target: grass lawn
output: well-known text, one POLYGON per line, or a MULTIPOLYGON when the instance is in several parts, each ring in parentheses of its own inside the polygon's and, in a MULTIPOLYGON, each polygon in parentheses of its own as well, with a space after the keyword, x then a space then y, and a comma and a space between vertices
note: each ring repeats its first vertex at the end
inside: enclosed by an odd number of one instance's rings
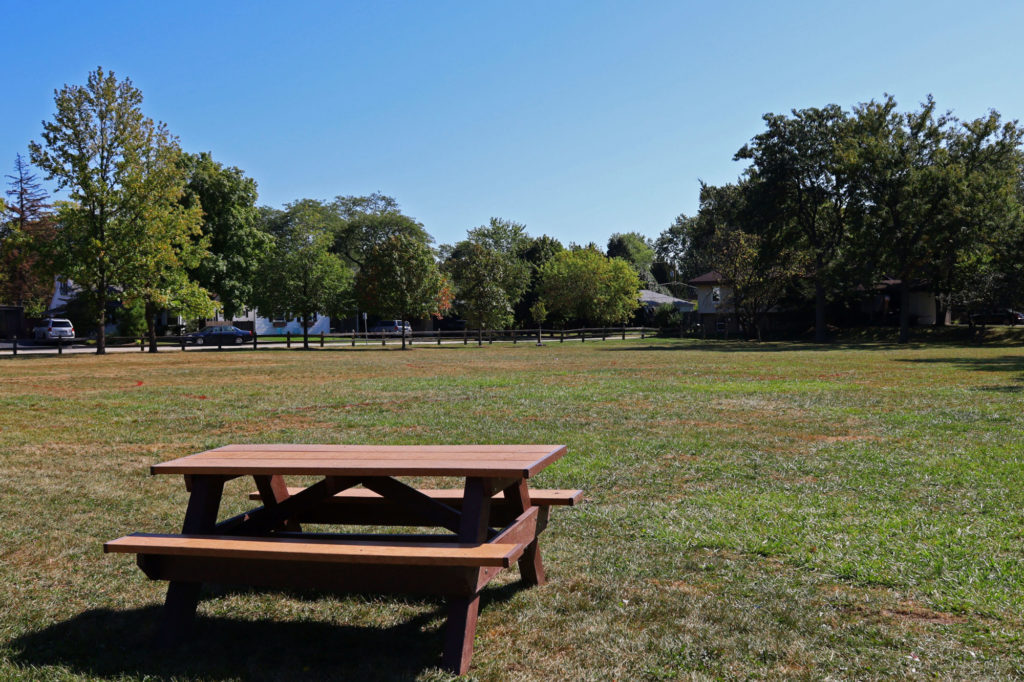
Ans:
MULTIPOLYGON (((179 478, 148 476, 148 465, 230 442, 473 443, 565 443, 570 453, 535 480, 537 487, 583 487, 586 503, 574 509, 555 508, 542 543, 550 584, 521 590, 514 568, 485 590, 471 675, 483 679, 874 678, 878 677, 1005 678, 1024 676, 1024 437, 1024 347, 1018 344, 898 346, 871 342, 833 346, 650 339, 579 344, 364 348, 302 352, 280 350, 7 358, 0 360, 0 679, 159 678, 196 679, 445 679, 438 665, 444 615, 441 601, 219 588, 205 590, 193 641, 170 653, 149 649, 166 584, 149 582, 126 555, 102 555, 101 542, 133 531, 178 532, 187 497, 179 478)), ((252 481, 229 482, 222 516, 242 510, 252 481)))

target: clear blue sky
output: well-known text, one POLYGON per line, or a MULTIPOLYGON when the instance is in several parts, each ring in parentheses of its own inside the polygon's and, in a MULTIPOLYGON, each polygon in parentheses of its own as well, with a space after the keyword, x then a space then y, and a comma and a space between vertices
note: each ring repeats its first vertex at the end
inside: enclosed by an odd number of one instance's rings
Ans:
POLYGON ((0 111, 0 167, 5 175, 53 112, 53 90, 67 83, 82 83, 97 64, 131 78, 144 94, 144 113, 167 124, 188 151, 210 151, 219 162, 240 167, 259 183, 261 204, 276 206, 301 198, 380 192, 394 196, 440 243, 456 241, 495 215, 525 223, 531 234, 603 245, 611 233, 635 230, 655 238, 679 213, 696 211, 699 179, 716 185, 734 180, 743 167, 730 159, 737 149, 761 130, 761 114, 834 103, 847 107, 891 92, 907 110, 929 95, 962 118, 980 116, 992 107, 1008 118, 1024 118, 1020 71, 1024 55, 1024 2, 869 1, 745 2, 462 1, 350 2, 21 2, 2 0, 6 56, 0 111))

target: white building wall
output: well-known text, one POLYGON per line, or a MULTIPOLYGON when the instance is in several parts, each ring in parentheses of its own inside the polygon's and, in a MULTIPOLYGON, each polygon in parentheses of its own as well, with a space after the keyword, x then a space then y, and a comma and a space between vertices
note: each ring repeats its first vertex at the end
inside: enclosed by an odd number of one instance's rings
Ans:
POLYGON ((916 318, 918 325, 927 326, 934 325, 936 321, 936 308, 935 297, 931 292, 925 291, 913 291, 909 293, 909 314, 912 318, 916 318))

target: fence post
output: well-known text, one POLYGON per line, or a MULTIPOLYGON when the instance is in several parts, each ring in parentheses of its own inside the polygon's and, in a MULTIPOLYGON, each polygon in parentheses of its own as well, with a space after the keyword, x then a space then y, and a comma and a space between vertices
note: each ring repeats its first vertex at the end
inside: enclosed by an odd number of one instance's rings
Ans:
POLYGON ((17 335, 14 335, 13 338, 12 348, 13 356, 17 356, 18 339, 17 335))
POLYGON ((252 335, 253 337, 253 350, 256 350, 258 341, 257 340, 257 333, 254 328, 252 335))
POLYGON ((564 343, 565 334, 564 327, 560 332, 560 343, 564 343))
POLYGON ((483 345, 482 344, 482 329, 478 329, 478 347, 483 345))
POLYGON ((646 327, 641 327, 641 338, 642 340, 645 339, 645 335, 646 327))
MULTIPOLYGON (((410 347, 413 345, 414 335, 414 334, 411 330, 409 334, 408 344, 410 347)), ((404 329, 403 328, 403 338, 405 334, 404 329)))
POLYGON ((608 340, 607 339, 607 328, 605 327, 606 328, 602 328, 602 341, 608 340))
POLYGON ((140 351, 145 352, 145 339, 144 337, 140 337, 140 351))
POLYGON ((355 330, 353 330, 352 335, 351 346, 355 348, 356 342, 356 336, 357 334, 355 330))
POLYGON ((493 330, 489 330, 488 338, 489 340, 489 345, 493 344, 494 332, 493 330))
POLYGON ((222 350, 223 341, 223 337, 219 335, 218 336, 217 346, 218 350, 222 350))
POLYGON ((625 324, 624 323, 622 330, 622 340, 625 340, 626 338, 626 332, 627 328, 625 324))
POLYGON ((580 337, 581 343, 585 343, 585 329, 581 327, 580 332, 580 337))
POLYGON ((63 350, 62 343, 62 337, 58 337, 57 341, 58 355, 62 355, 63 350))
POLYGON ((324 333, 322 330, 320 333, 320 347, 323 348, 324 346, 324 333))
POLYGON ((382 330, 381 333, 382 346, 386 346, 386 333, 382 330))
POLYGON ((468 328, 464 328, 464 345, 468 345, 468 328))
POLYGON ((290 349, 291 347, 291 335, 290 330, 286 332, 286 347, 290 349))
POLYGON ((185 337, 182 333, 182 335, 179 335, 179 338, 180 350, 183 351, 185 350, 185 337))
POLYGON ((440 346, 441 344, 441 331, 439 328, 437 331, 437 345, 440 346))

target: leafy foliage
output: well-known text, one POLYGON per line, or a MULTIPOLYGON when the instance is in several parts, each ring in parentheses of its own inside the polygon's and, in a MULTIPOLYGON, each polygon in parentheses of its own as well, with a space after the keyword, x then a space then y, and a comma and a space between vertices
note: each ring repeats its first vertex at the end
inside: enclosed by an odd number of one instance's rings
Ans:
MULTIPOLYGON (((372 248, 367 254, 365 263, 356 276, 355 284, 358 300, 363 308, 379 316, 405 320, 417 320, 431 315, 440 317, 451 307, 452 293, 450 284, 440 271, 430 248, 420 240, 406 234, 394 234, 372 248)), ((403 334, 402 345, 405 349, 406 340, 403 334)))
POLYGON ((271 245, 271 240, 265 231, 260 228, 256 206, 257 194, 256 182, 236 167, 227 167, 213 160, 209 153, 182 155, 181 162, 187 174, 187 191, 182 201, 186 207, 200 206, 202 211, 202 235, 208 244, 208 250, 199 263, 191 268, 191 274, 199 285, 215 294, 223 308, 225 318, 230 319, 253 302, 256 271, 271 245))
POLYGON ((639 305, 638 295, 640 282, 635 270, 624 260, 616 258, 608 258, 595 248, 581 248, 564 251, 554 256, 540 267, 538 291, 550 317, 563 323, 570 320, 579 320, 599 325, 622 324, 627 322, 639 305))
POLYGON ((0 204, 0 301, 23 306, 28 316, 39 316, 45 312, 53 292, 53 273, 47 253, 55 233, 48 197, 22 156, 18 154, 15 159, 14 173, 7 176, 9 188, 6 193, 11 201, 0 204))
POLYGON ((322 313, 340 315, 352 310, 352 272, 332 250, 338 219, 331 206, 315 200, 305 199, 288 205, 284 211, 265 215, 274 222, 274 241, 267 257, 263 259, 257 271, 257 285, 254 290, 255 304, 263 315, 287 319, 297 317, 302 321, 304 347, 308 348, 308 329, 315 315, 322 313))
POLYGON ((155 124, 141 113, 142 93, 127 79, 118 81, 114 74, 97 67, 84 86, 66 85, 55 95, 56 112, 52 121, 43 122, 43 143, 30 143, 31 160, 62 188, 68 190, 70 201, 61 204, 57 212, 61 227, 54 242, 55 265, 78 286, 89 291, 96 302, 98 336, 97 353, 105 352, 106 301, 111 291, 121 290, 127 295, 155 301, 193 286, 181 271, 200 229, 198 213, 179 204, 185 181, 177 163, 179 146, 163 124, 155 124))

